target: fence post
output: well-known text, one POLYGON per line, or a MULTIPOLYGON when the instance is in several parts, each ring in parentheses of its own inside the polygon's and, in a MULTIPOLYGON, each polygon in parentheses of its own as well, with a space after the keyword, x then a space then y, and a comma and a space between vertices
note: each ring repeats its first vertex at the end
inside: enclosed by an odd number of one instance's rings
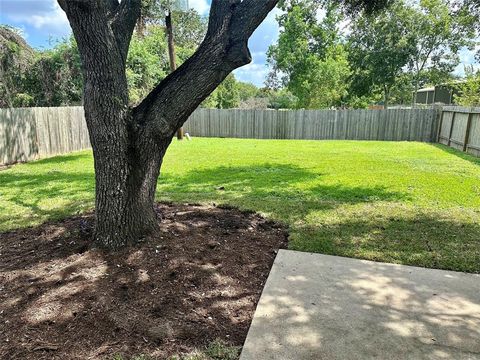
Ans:
POLYGON ((466 128, 464 142, 463 147, 463 151, 466 152, 468 147, 468 143, 470 135, 471 126, 473 114, 473 112, 470 112, 468 116, 467 122, 467 126, 466 128))
POLYGON ((456 112, 454 109, 453 112, 451 123, 448 139, 448 146, 452 145, 451 144, 451 138, 453 130, 455 119, 456 112))
POLYGON ((436 140, 434 139, 431 140, 438 143, 440 143, 440 139, 442 127, 443 125, 444 111, 442 106, 439 106, 435 115, 437 120, 436 121, 438 125, 436 140))

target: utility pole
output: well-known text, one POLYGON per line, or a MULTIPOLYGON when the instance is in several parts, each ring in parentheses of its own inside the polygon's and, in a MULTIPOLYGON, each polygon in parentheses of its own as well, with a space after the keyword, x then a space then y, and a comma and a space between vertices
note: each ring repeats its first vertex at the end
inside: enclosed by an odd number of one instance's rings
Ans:
MULTIPOLYGON (((170 9, 168 9, 166 15, 165 23, 168 40, 168 45, 169 59, 171 72, 175 71, 177 67, 176 64, 176 60, 174 43, 174 39, 172 19, 172 14, 170 9)), ((183 127, 180 127, 177 131, 177 140, 183 140, 183 127)))

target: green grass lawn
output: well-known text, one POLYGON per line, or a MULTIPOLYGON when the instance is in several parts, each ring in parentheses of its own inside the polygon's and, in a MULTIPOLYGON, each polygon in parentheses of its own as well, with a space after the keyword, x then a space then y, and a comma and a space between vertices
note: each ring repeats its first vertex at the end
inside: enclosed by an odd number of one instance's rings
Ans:
MULTIPOLYGON (((480 272, 480 160, 439 145, 399 142, 307 141, 275 140, 207 139, 197 138, 192 141, 174 142, 167 154, 158 188, 158 199, 179 202, 227 204, 258 211, 272 218, 288 224, 290 228, 290 248, 380 261, 473 272, 480 272)), ((0 231, 38 224, 42 222, 91 209, 93 205, 94 191, 93 161, 90 152, 82 152, 15 166, 0 172, 0 231)))

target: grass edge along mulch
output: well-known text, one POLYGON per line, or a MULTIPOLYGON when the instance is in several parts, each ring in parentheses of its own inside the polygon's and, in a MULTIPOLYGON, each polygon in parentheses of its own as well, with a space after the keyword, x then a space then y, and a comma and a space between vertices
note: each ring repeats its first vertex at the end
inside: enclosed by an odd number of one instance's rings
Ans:
MULTIPOLYGON (((480 158, 475 158, 441 145, 410 142, 274 140, 196 138, 189 142, 173 142, 167 153, 159 181, 157 196, 159 200, 178 203, 225 204, 239 208, 253 210, 288 225, 290 234, 289 249, 431 268, 480 273, 480 158)), ((46 159, 16 166, 0 172, 0 231, 34 225, 91 210, 94 204, 94 183, 93 160, 91 152, 85 151, 46 159)))

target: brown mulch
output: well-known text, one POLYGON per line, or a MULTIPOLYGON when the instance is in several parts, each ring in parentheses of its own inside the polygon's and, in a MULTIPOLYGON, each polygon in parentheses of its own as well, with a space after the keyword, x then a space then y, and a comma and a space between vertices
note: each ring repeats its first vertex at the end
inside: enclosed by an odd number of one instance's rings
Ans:
POLYGON ((243 212, 235 209, 189 205, 158 204, 158 211, 162 218, 160 231, 135 246, 113 253, 93 248, 91 242, 93 215, 89 214, 47 223, 35 228, 23 229, 0 234, 0 359, 111 359, 114 354, 132 355, 145 354, 160 359, 179 353, 187 353, 196 348, 202 348, 215 339, 221 339, 232 345, 239 346, 243 344, 258 300, 278 249, 286 246, 287 234, 283 227, 256 214, 243 212))

